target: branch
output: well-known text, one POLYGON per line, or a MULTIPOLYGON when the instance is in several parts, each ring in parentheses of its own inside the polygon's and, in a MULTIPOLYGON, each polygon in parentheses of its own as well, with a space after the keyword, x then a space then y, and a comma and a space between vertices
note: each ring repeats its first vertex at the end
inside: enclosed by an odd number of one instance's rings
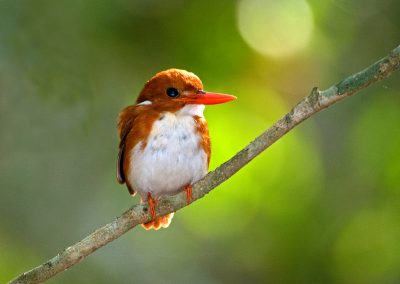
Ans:
MULTIPOLYGON (((400 68, 400 45, 385 57, 362 71, 351 76, 323 91, 314 88, 310 95, 301 100, 289 113, 284 116, 233 157, 213 171, 208 173, 204 178, 193 185, 193 201, 203 197, 220 184, 228 179, 263 151, 304 120, 325 108, 367 87, 373 83, 389 77, 392 73, 400 68)), ((9 282, 13 284, 40 283, 63 271, 82 260, 96 250, 119 237, 137 225, 152 220, 147 204, 139 204, 134 206, 110 223, 98 229, 77 243, 67 248, 51 259, 39 266, 22 274, 9 282)), ((187 206, 185 192, 163 198, 158 201, 157 216, 161 216, 178 210, 187 206)))

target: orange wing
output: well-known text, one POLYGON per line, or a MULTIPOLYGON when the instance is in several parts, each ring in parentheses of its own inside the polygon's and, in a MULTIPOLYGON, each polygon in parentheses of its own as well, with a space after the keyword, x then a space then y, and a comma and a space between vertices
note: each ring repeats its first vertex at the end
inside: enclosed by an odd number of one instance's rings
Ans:
POLYGON ((201 145, 207 156, 207 160, 208 164, 207 166, 209 166, 211 154, 211 145, 208 128, 207 122, 203 117, 195 116, 194 117, 195 122, 196 120, 197 130, 201 136, 201 145))
MULTIPOLYGON (((120 184, 126 183, 126 180, 124 170, 124 162, 125 154, 127 150, 126 148, 127 138, 133 127, 133 124, 138 115, 137 106, 128 106, 122 110, 119 114, 118 121, 118 130, 120 139, 118 156, 117 163, 117 179, 120 184)), ((135 193, 128 183, 127 184, 130 195, 134 195, 135 193)))

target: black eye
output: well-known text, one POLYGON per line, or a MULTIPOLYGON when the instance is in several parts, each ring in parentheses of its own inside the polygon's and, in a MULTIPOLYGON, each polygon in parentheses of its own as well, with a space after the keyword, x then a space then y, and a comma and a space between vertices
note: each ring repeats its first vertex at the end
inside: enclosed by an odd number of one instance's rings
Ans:
POLYGON ((167 95, 170 97, 175 97, 179 96, 179 93, 177 89, 175 88, 168 88, 166 91, 167 95))

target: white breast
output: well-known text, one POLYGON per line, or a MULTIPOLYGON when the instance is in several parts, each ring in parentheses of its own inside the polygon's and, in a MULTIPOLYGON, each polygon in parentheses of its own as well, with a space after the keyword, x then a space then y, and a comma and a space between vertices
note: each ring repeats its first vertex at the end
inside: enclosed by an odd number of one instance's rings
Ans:
POLYGON ((186 185, 191 184, 202 178, 207 172, 207 156, 201 146, 201 138, 197 132, 195 122, 192 115, 197 115, 202 116, 204 106, 199 106, 189 105, 176 113, 163 113, 158 120, 154 123, 147 141, 146 147, 142 150, 142 142, 138 143, 131 153, 130 160, 130 172, 128 176, 129 181, 133 188, 141 194, 144 199, 149 191, 155 197, 165 194, 172 194, 181 190, 186 185))

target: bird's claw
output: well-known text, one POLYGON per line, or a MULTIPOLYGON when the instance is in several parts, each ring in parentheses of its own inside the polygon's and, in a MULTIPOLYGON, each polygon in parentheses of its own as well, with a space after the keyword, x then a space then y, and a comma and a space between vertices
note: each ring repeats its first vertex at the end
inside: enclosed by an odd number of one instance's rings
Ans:
POLYGON ((156 200, 152 197, 150 193, 148 193, 147 200, 151 215, 153 220, 156 219, 156 208, 157 204, 156 200))
POLYGON ((186 191, 186 198, 187 204, 190 204, 192 201, 192 185, 186 185, 184 188, 185 193, 186 191))

